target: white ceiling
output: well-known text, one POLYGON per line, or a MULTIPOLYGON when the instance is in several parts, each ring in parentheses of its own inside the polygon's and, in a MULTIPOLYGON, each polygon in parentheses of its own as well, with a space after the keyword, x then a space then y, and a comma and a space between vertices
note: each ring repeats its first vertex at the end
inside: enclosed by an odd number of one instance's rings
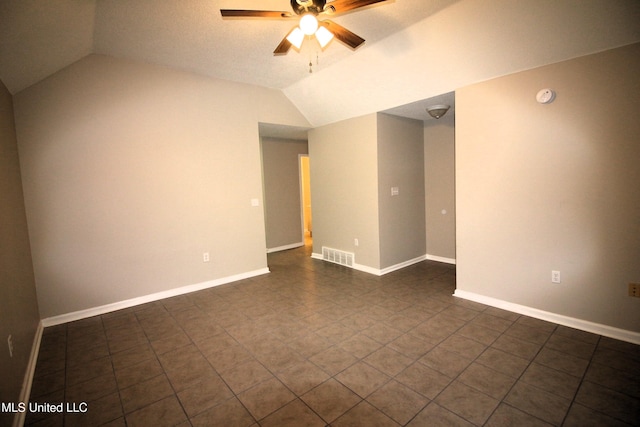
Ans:
POLYGON ((427 111, 428 108, 437 105, 446 105, 450 107, 446 114, 447 116, 451 116, 455 115, 455 92, 450 92, 445 94, 435 96, 430 98, 417 101, 381 111, 384 113, 419 120, 437 120, 430 116, 427 111))
POLYGON ((322 52, 313 41, 307 41, 300 53, 292 50, 285 56, 275 56, 271 53, 296 22, 282 20, 244 19, 221 19, 219 8, 290 10, 289 0, 0 0, 0 78, 11 93, 15 94, 89 54, 103 54, 187 70, 217 78, 281 89, 313 126, 380 111, 420 119, 429 119, 424 108, 433 103, 453 104, 453 93, 456 88, 499 76, 639 41, 640 37, 640 0, 390 0, 330 18, 368 40, 356 52, 335 40, 322 52), (313 63, 313 74, 309 73, 309 60, 313 63))
MULTIPOLYGON (((427 112, 428 108, 435 105, 447 105, 450 107, 445 116, 451 117, 455 115, 455 92, 450 92, 444 94, 381 111, 383 113, 423 121, 435 121, 436 119, 430 116, 427 112)), ((303 140, 307 140, 307 133, 310 128, 263 123, 259 123, 259 132, 261 136, 269 138, 303 140)))
MULTIPOLYGON (((280 89, 284 88, 308 76, 310 58, 316 71, 357 53, 334 39, 323 52, 314 40, 306 41, 300 53, 292 50, 285 56, 274 56, 272 52, 282 39, 296 24, 296 20, 248 19, 222 19, 219 9, 253 9, 291 11, 290 0, 185 0, 181 1, 139 0, 2 0, 0 7, 0 77, 11 92, 16 93, 90 53, 103 54, 153 63, 192 71, 218 78, 280 89)), ((458 0, 389 0, 330 18, 366 39, 360 50, 444 8, 458 0)))

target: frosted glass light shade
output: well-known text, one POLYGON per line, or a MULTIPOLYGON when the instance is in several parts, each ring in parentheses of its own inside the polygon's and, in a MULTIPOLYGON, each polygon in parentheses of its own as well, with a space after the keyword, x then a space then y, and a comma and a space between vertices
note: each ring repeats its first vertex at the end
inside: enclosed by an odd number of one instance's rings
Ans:
POLYGON ((306 14, 301 17, 299 25, 302 32, 306 35, 310 36, 314 34, 318 28, 318 22, 315 16, 310 14, 306 14))
POLYGON ((428 108, 427 109, 427 113, 428 111, 429 115, 436 119, 438 119, 442 117, 449 110, 450 106, 448 105, 434 105, 428 108))
POLYGON ((321 48, 323 48, 333 39, 334 35, 326 28, 322 26, 320 26, 317 30, 315 34, 316 38, 320 44, 321 48))
POLYGON ((298 27, 295 27, 287 37, 287 40, 294 46, 299 50, 301 46, 304 39, 305 35, 302 30, 298 27))

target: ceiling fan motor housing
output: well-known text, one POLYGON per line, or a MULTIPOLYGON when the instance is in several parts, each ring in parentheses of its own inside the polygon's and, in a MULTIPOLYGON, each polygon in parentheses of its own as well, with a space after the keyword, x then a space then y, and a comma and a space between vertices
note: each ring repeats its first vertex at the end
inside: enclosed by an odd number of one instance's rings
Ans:
POLYGON ((301 15, 307 13, 311 13, 316 15, 323 12, 326 2, 326 0, 291 0, 290 2, 293 10, 297 15, 301 15))

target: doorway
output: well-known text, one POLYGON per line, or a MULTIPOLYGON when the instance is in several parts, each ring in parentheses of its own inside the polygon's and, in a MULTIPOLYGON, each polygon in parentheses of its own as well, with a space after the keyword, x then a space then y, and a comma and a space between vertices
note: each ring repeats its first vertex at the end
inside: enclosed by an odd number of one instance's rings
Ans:
POLYGON ((299 157, 300 184, 301 198, 301 206, 302 228, 305 246, 312 247, 312 233, 313 235, 312 218, 311 191, 310 180, 310 165, 309 156, 300 154, 299 157))

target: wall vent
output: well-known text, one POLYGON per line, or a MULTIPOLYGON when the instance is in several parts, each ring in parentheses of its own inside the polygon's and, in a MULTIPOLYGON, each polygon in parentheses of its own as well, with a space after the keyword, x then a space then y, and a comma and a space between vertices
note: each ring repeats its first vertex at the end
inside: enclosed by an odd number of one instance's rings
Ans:
POLYGON ((354 261, 354 253, 346 252, 331 248, 323 247, 322 250, 322 260, 350 267, 353 267, 354 261))

